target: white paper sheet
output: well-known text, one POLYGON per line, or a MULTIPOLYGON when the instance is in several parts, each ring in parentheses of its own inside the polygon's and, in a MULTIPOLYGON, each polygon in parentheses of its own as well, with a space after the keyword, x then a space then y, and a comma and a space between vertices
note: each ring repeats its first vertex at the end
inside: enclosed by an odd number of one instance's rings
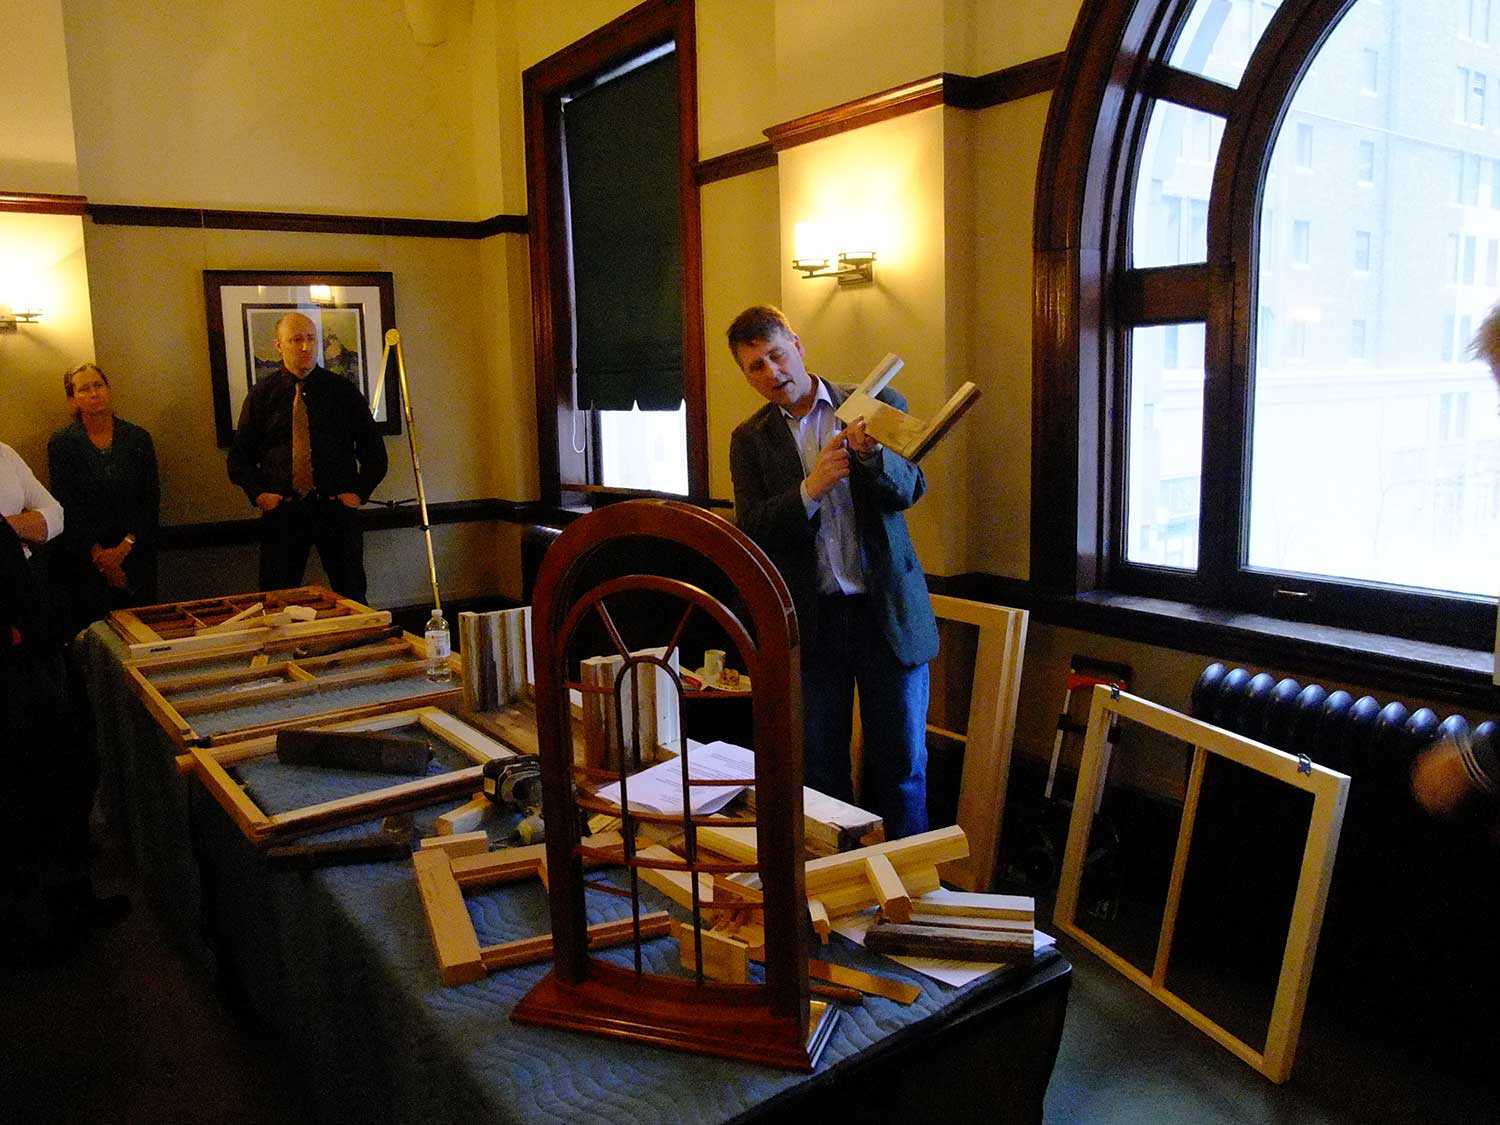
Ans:
MULTIPOLYGON (((631 807, 646 811, 670 814, 683 812, 681 759, 674 757, 628 777, 628 793, 631 807)), ((729 743, 716 741, 689 750, 689 777, 695 780, 730 779, 753 779, 756 770, 752 751, 729 743)), ((693 786, 689 792, 694 815, 704 815, 719 811, 745 789, 745 785, 693 786)), ((620 802, 620 784, 616 782, 599 790, 598 796, 618 806, 620 802)))
MULTIPOLYGON (((969 983, 1005 966, 1000 963, 981 962, 888 955, 896 962, 948 985, 957 987, 969 983)), ((863 947, 866 934, 877 917, 875 910, 834 920, 833 930, 863 947)), ((1034 930, 1034 952, 1055 944, 1055 938, 1039 930, 1034 930)), ((955 892, 940 889, 912 900, 914 908, 921 901, 938 902, 955 892)))

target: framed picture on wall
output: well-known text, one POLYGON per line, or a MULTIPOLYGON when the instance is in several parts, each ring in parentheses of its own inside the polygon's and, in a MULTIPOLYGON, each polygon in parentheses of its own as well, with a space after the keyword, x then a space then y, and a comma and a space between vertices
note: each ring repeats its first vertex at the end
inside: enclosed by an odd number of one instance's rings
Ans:
POLYGON ((338 271, 308 272, 204 270, 204 285, 217 440, 220 447, 230 446, 243 402, 253 386, 282 367, 275 345, 277 325, 286 314, 297 311, 313 322, 317 335, 317 362, 335 375, 355 383, 364 394, 381 434, 397 434, 402 430, 399 385, 395 378, 387 380, 381 365, 385 330, 395 325, 392 273, 338 271))

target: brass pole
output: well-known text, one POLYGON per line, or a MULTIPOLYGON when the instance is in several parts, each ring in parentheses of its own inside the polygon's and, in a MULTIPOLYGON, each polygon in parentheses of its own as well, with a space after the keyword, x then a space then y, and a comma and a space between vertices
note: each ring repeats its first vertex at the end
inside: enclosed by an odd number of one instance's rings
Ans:
POLYGON ((404 357, 399 330, 391 327, 385 334, 382 367, 382 373, 388 370, 391 351, 395 351, 402 404, 416 485, 422 531, 424 536, 428 569, 435 609, 441 616, 441 605, 423 477, 420 462, 411 398, 408 387, 404 363, 404 357))

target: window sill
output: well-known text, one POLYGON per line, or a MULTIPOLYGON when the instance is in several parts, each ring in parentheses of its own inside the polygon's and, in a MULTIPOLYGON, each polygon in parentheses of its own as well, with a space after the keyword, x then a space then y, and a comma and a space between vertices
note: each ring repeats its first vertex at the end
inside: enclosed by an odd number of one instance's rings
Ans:
POLYGON ((1071 597, 1041 593, 1031 583, 972 573, 950 579, 930 579, 933 590, 1028 609, 1039 622, 1203 655, 1208 659, 1242 663, 1296 678, 1319 677, 1373 691, 1386 691, 1408 703, 1411 698, 1500 712, 1500 689, 1490 681, 1494 653, 1229 610, 1212 609, 1169 600, 1106 592, 1093 592, 1071 597))

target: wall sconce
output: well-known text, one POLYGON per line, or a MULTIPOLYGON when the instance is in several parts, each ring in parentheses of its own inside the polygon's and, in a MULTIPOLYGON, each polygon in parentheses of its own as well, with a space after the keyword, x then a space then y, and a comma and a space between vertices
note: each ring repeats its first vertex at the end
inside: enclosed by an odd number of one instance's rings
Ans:
POLYGON ((42 317, 42 311, 37 308, 24 308, 13 311, 0 306, 0 332, 16 332, 19 324, 33 324, 39 322, 42 317))
POLYGON ((794 258, 792 262, 793 269, 801 273, 804 279, 823 277, 835 277, 840 285, 873 283, 873 263, 876 256, 874 250, 849 250, 838 252, 836 262, 831 264, 827 257, 811 258, 794 258))

